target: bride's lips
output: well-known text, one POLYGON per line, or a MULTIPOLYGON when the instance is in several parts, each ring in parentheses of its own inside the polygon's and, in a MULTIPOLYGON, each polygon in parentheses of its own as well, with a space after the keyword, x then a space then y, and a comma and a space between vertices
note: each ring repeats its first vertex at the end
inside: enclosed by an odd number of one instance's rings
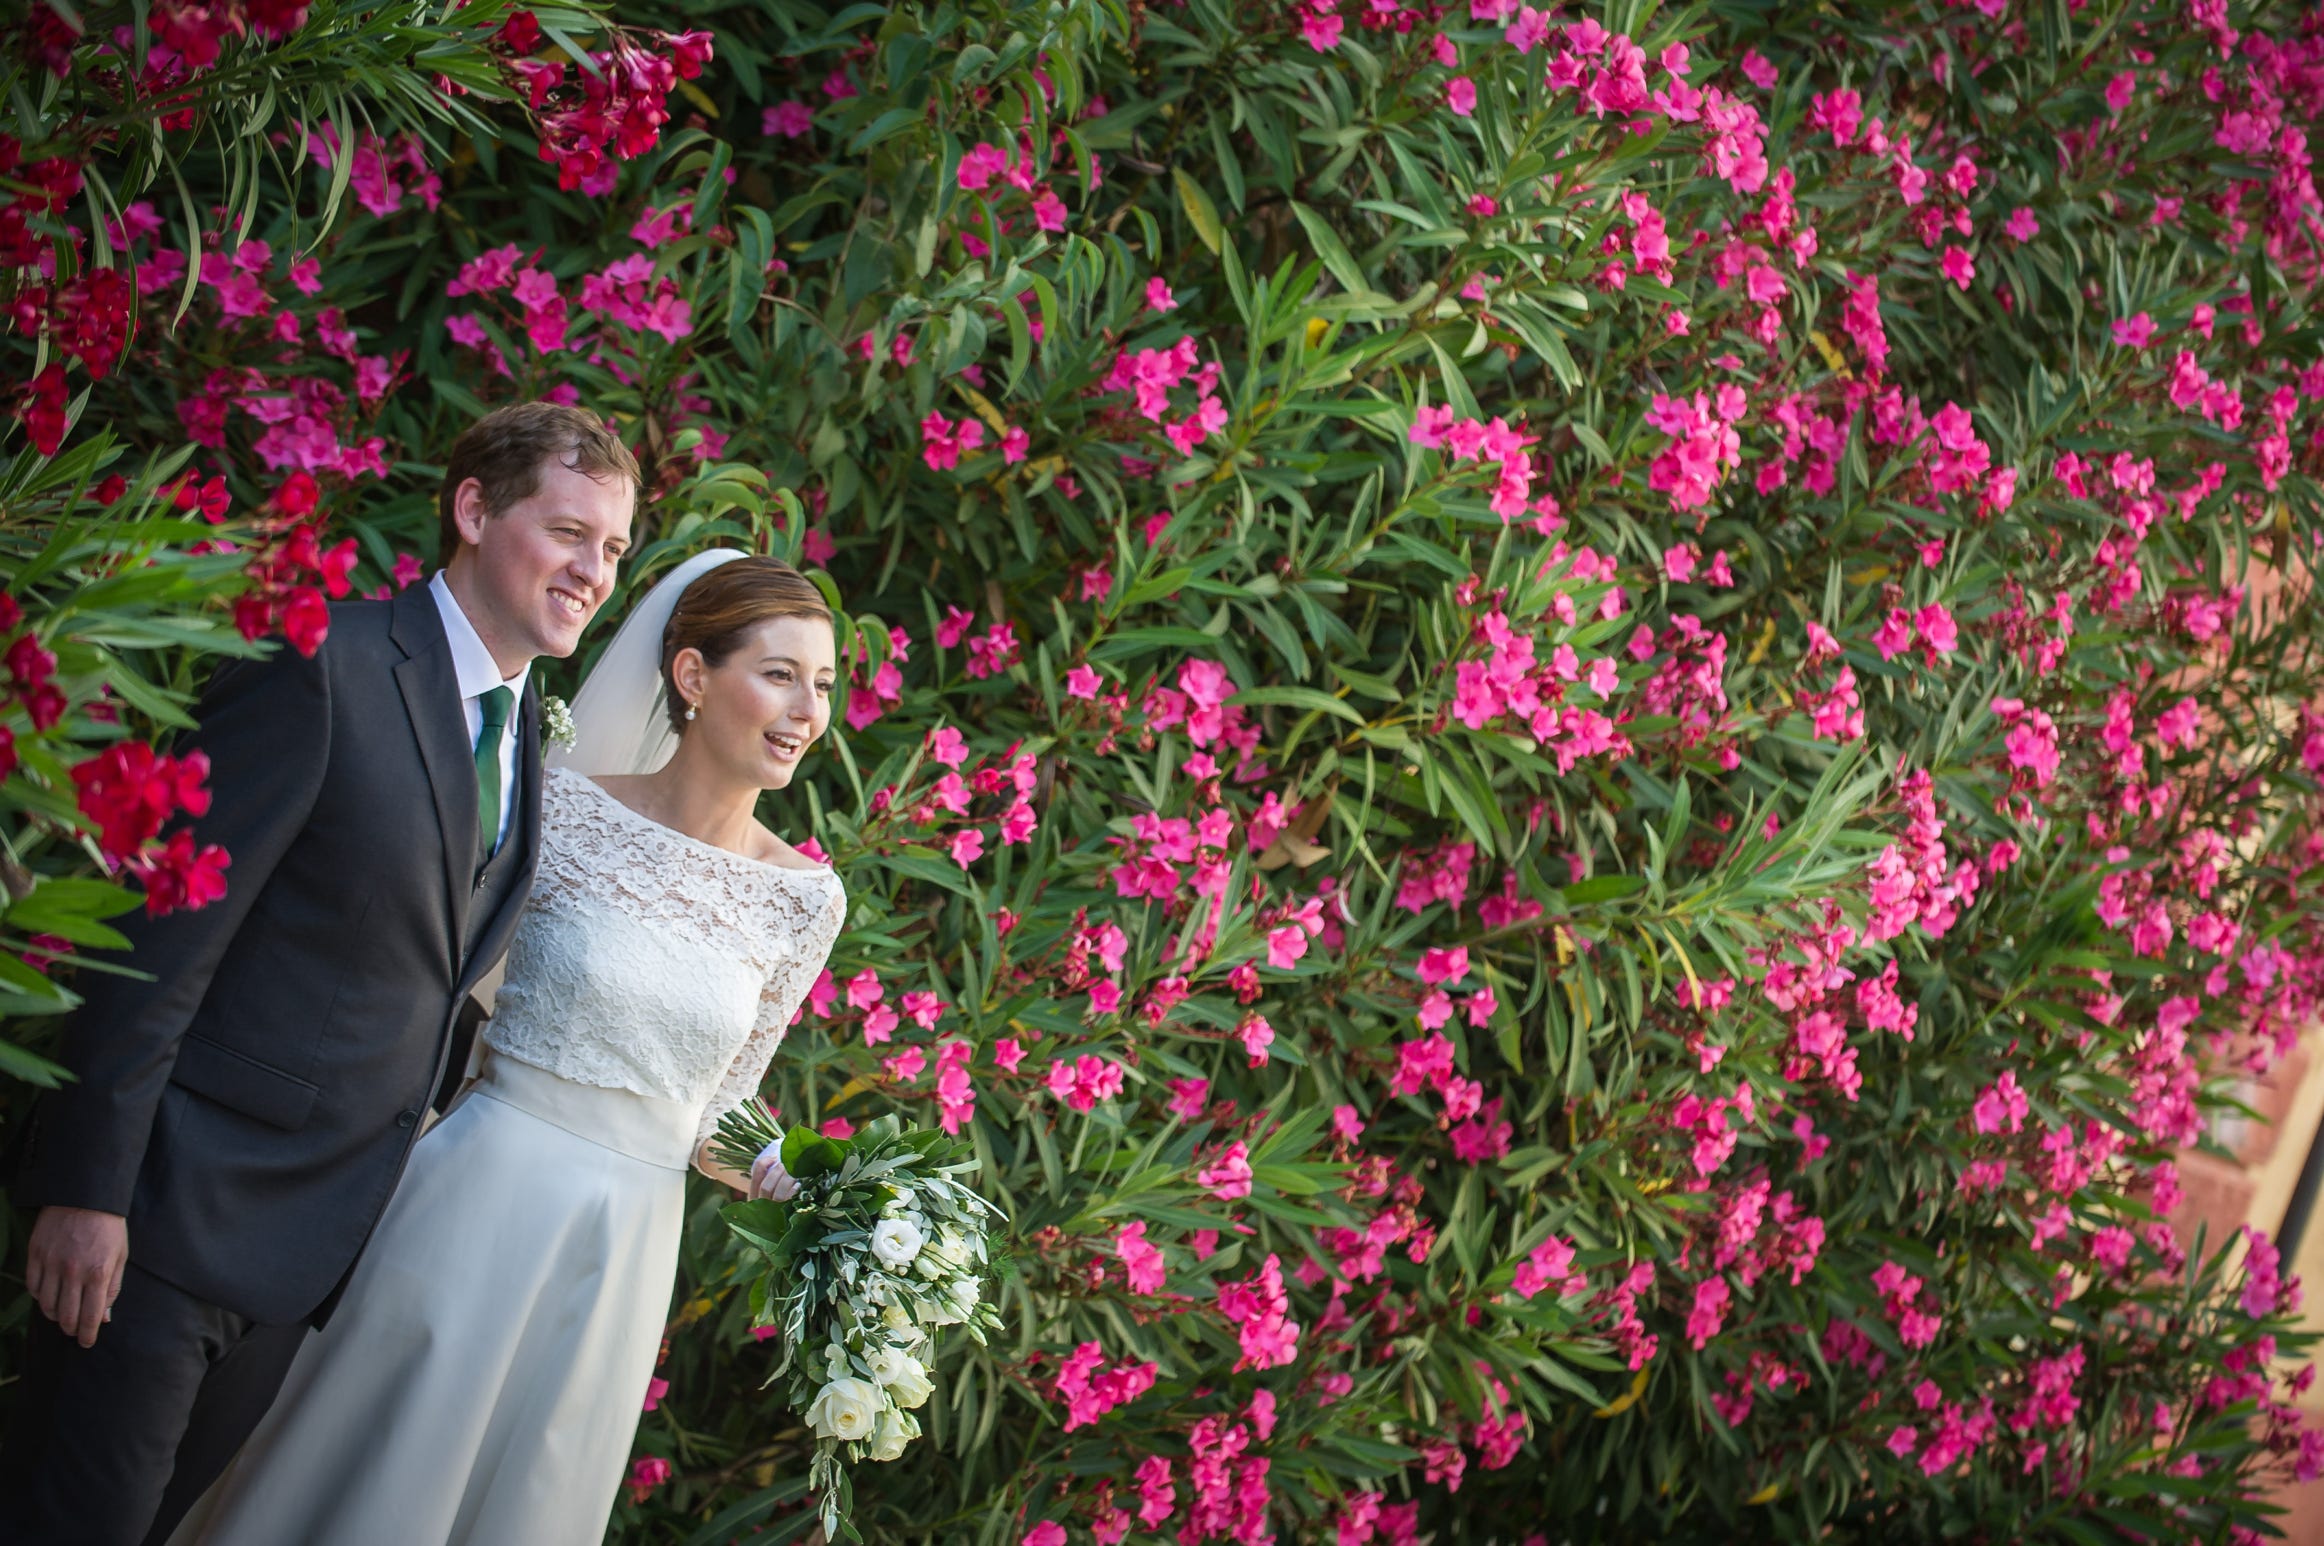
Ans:
POLYGON ((796 760, 806 750, 807 742, 805 738, 785 732, 770 731, 762 733, 762 741, 777 759, 783 761, 796 760))

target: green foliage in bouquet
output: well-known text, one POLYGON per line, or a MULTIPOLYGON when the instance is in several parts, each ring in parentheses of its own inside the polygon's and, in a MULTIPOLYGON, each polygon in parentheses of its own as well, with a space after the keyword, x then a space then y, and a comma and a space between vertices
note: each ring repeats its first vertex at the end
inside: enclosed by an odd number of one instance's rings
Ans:
POLYGON ((765 1259, 748 1291, 752 1324, 776 1334, 783 1350, 766 1383, 779 1382, 818 1440, 808 1479, 827 1538, 862 1539, 852 1522, 853 1484, 844 1462, 897 1460, 922 1430, 912 1412, 930 1398, 940 1330, 956 1325, 980 1346, 1002 1323, 989 1299, 998 1211, 968 1184, 980 1164, 969 1144, 929 1129, 905 1129, 892 1114, 838 1140, 801 1125, 782 1130, 762 1103, 748 1103, 722 1119, 713 1143, 719 1160, 745 1174, 768 1144, 780 1142, 780 1162, 800 1188, 792 1200, 750 1199, 721 1209, 730 1229, 765 1259))

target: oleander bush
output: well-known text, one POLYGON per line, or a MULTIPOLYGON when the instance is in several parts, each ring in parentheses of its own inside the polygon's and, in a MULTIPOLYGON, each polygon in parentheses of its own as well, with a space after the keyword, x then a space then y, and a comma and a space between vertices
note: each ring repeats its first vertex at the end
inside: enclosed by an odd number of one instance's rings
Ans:
MULTIPOLYGON (((2266 1238, 2178 1234, 2176 1161, 2317 1012, 2324 708, 2312 652, 2324 366, 2314 300, 2324 233, 2308 142, 2324 112, 2324 10, 2223 4, 1510 5, 715 2, 570 10, 155 5, 151 32, 50 1, 18 25, 0 260, 14 265, 6 516, 10 1070, 30 1081, 74 971, 120 969, 101 919, 128 906, 201 905, 234 871, 168 836, 204 770, 158 759, 208 652, 315 646, 329 595, 409 584, 433 557, 433 457, 485 405, 552 394, 603 410, 641 452, 652 486, 626 594, 704 545, 757 546, 809 565, 844 607, 846 700, 811 775, 764 814, 846 877, 850 925, 766 1086, 786 1115, 836 1126, 891 1111, 970 1136, 1013 1223, 1000 1338, 945 1365, 914 1450, 858 1482, 866 1539, 933 1542, 2236 1541, 2269 1535, 2269 1490, 2324 1463, 2300 1416, 2299 1291, 2266 1238)), ((809 1434, 768 1390, 737 1253, 704 1183, 617 1537, 626 1541, 801 1540, 809 1434)))

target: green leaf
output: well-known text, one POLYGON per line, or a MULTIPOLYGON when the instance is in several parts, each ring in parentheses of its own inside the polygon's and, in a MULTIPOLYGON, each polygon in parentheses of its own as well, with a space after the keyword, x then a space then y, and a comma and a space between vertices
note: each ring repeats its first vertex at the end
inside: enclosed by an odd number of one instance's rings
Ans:
POLYGON ((1343 700, 1315 689, 1295 686, 1271 685, 1237 690, 1229 701, 1246 706, 1280 704, 1324 713, 1358 725, 1365 723, 1364 717, 1343 700))
POLYGON ((801 1125, 789 1129, 783 1140, 779 1162, 796 1179, 805 1180, 837 1171, 845 1163, 847 1148, 841 1142, 825 1137, 812 1128, 801 1125))
POLYGON ((1642 877, 1631 875, 1601 875, 1587 878, 1562 888, 1561 894, 1569 904, 1578 906, 1618 900, 1634 895, 1644 889, 1646 883, 1642 877))
POLYGON ((1305 232, 1314 251, 1344 290, 1354 293, 1370 292, 1371 288, 1362 269, 1337 234, 1321 216, 1294 199, 1288 205, 1305 232))
POLYGON ((1223 232, 1215 206, 1205 191, 1184 170, 1174 168, 1172 174, 1182 207, 1200 240, 1214 255, 1221 251, 1223 232))

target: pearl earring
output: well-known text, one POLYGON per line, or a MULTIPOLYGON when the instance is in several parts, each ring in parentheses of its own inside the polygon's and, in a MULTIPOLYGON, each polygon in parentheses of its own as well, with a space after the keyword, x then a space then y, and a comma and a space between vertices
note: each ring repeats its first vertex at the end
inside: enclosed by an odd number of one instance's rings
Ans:
POLYGON ((685 720, 690 722, 695 720, 697 716, 696 706, 689 702, 684 715, 685 720))

